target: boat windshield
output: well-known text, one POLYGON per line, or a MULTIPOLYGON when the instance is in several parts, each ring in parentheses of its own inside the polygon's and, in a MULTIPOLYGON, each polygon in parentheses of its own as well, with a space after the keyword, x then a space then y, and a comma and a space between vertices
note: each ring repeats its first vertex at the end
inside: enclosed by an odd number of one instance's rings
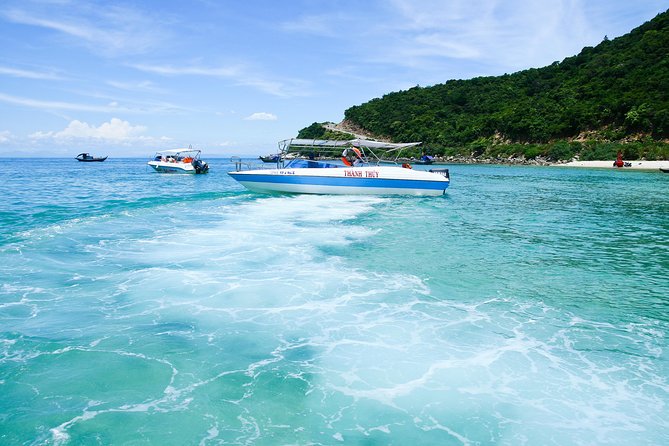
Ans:
POLYGON ((290 161, 284 168, 334 168, 343 167, 340 165, 318 161, 301 159, 297 159, 297 158, 290 161))

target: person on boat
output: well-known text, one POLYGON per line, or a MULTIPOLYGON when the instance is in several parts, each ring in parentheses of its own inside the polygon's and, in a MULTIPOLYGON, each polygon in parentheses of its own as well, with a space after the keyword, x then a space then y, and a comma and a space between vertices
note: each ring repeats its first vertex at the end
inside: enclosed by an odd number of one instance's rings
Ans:
POLYGON ((342 162, 347 166, 354 166, 352 167, 360 166, 364 163, 360 149, 353 147, 349 149, 344 149, 342 156, 342 162))

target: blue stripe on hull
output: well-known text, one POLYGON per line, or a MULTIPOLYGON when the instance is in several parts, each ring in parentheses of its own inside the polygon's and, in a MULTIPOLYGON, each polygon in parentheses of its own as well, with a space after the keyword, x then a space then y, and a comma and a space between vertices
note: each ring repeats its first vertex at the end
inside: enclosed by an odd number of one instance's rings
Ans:
POLYGON ((370 187, 337 186, 325 185, 302 184, 288 183, 259 183, 240 181, 243 186, 252 191, 264 193, 277 193, 314 194, 347 195, 406 195, 429 196, 445 195, 445 189, 434 190, 428 189, 389 188, 385 187, 380 188, 370 187))
POLYGON ((438 181, 397 179, 375 178, 339 177, 328 177, 296 175, 276 175, 248 174, 232 172, 228 174, 241 183, 249 182, 254 183, 287 184, 312 185, 322 186, 345 187, 368 188, 406 189, 439 190, 445 190, 448 186, 450 182, 438 181))

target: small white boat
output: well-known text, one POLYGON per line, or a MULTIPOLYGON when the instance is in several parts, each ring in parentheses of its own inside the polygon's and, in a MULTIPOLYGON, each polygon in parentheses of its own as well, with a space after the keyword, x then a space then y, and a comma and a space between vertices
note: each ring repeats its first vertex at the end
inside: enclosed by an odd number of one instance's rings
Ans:
POLYGON ((190 147, 187 149, 180 149, 168 150, 157 152, 153 159, 147 163, 156 171, 162 173, 200 174, 208 173, 209 168, 208 164, 200 159, 201 151, 197 149, 193 149, 190 147))
POLYGON ((343 141, 289 139, 279 143, 283 154, 293 150, 311 159, 297 158, 289 161, 285 166, 272 169, 263 169, 241 170, 241 163, 236 163, 236 171, 227 173, 248 189, 253 191, 267 193, 277 192, 311 194, 364 194, 383 195, 390 194, 443 196, 450 183, 448 168, 428 171, 412 169, 410 165, 381 165, 381 161, 372 150, 394 151, 420 144, 420 143, 393 144, 359 139, 343 141), (341 150, 341 165, 338 161, 330 162, 320 160, 327 151, 341 150), (376 162, 369 162, 372 155, 376 162))

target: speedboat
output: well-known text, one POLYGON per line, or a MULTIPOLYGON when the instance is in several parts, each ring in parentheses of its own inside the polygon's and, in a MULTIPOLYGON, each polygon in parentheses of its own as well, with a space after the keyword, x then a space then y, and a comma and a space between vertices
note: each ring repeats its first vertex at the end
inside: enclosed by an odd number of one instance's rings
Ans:
POLYGON ((201 151, 190 147, 187 149, 180 149, 168 150, 157 152, 153 159, 147 163, 157 172, 164 173, 199 174, 203 174, 208 172, 209 168, 208 164, 200 159, 201 151))
POLYGON ((80 153, 74 158, 81 162, 102 162, 106 160, 108 156, 100 157, 95 157, 91 155, 88 153, 80 153))
POLYGON ((243 170, 241 162, 236 162, 236 171, 227 173, 234 179, 251 191, 266 193, 276 192, 310 194, 363 194, 384 195, 389 194, 438 196, 444 194, 450 183, 450 179, 448 169, 435 169, 429 171, 414 169, 409 165, 382 165, 382 161, 373 150, 395 151, 421 144, 417 143, 394 144, 368 140, 357 139, 345 141, 290 139, 279 142, 282 153, 295 152, 309 154, 309 159, 299 156, 276 168, 243 170), (341 159, 332 161, 332 154, 341 151, 341 159))

